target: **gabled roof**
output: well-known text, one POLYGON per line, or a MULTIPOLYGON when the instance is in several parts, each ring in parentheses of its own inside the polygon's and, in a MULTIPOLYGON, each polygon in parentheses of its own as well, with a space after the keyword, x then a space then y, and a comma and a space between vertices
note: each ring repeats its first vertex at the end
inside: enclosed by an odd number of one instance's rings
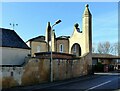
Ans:
POLYGON ((34 38, 28 40, 27 42, 30 41, 43 42, 45 42, 45 36, 38 36, 34 38))
POLYGON ((13 30, 8 29, 0 28, 0 38, 1 44, 0 42, 0 47, 5 47, 18 48, 26 49, 30 49, 25 42, 21 39, 17 33, 13 30))

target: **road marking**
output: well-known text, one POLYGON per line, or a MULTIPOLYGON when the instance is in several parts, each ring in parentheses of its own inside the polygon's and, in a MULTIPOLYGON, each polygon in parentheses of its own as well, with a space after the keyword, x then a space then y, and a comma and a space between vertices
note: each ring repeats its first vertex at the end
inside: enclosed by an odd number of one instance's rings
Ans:
POLYGON ((120 73, 95 73, 93 74, 100 75, 120 75, 120 73))
POLYGON ((106 84, 111 82, 111 80, 108 81, 95 86, 90 88, 84 91, 88 91, 96 88, 106 84))

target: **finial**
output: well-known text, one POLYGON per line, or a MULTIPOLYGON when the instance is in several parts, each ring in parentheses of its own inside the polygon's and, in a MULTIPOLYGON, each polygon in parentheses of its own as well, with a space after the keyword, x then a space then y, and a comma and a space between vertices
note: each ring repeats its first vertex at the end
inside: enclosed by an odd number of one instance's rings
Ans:
POLYGON ((51 30, 50 22, 49 21, 47 26, 49 31, 50 30, 51 30))
POLYGON ((80 30, 79 25, 77 22, 74 26, 76 28, 77 32, 82 33, 80 30))
POLYGON ((48 26, 50 26, 50 22, 48 22, 48 26))
POLYGON ((84 6, 89 7, 89 5, 87 4, 84 6))
POLYGON ((74 25, 76 29, 78 28, 79 24, 77 23, 74 25))

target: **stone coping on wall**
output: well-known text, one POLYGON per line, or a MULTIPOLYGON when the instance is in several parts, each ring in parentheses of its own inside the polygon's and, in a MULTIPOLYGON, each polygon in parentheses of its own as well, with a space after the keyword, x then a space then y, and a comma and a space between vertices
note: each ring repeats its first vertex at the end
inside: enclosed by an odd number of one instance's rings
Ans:
MULTIPOLYGON (((76 55, 65 53, 56 52, 52 52, 52 58, 55 59, 74 59, 79 58, 81 57, 76 57, 76 55)), ((35 53, 35 57, 38 58, 42 59, 40 58, 49 59, 51 58, 51 52, 38 52, 40 53, 35 53)))

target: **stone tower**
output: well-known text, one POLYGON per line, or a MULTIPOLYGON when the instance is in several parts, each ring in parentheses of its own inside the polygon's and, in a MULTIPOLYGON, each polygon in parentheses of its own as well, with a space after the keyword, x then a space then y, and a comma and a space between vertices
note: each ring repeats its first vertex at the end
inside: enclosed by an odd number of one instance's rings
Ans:
POLYGON ((47 46, 49 52, 50 50, 50 44, 49 46, 51 39, 51 29, 50 22, 48 22, 48 24, 46 28, 46 32, 45 41, 47 42, 47 46))
POLYGON ((74 30, 72 35, 69 40, 69 44, 70 42, 69 47, 69 53, 70 53, 74 54, 75 53, 76 54, 80 54, 77 56, 82 56, 87 53, 91 53, 92 49, 92 16, 89 10, 88 5, 88 3, 85 7, 85 8, 82 19, 82 31, 80 31, 79 25, 77 22, 74 26, 74 30), (73 53, 74 49, 76 49, 74 53, 73 53), (78 48, 75 48, 76 47, 78 48))
POLYGON ((85 47, 84 50, 87 54, 87 52, 92 52, 92 16, 90 12, 88 7, 90 6, 87 4, 84 11, 82 19, 82 27, 83 35, 84 39, 83 37, 85 43, 84 46, 85 47))
POLYGON ((50 23, 49 21, 46 29, 46 33, 45 40, 47 43, 48 52, 51 51, 51 39, 52 39, 52 51, 57 51, 55 50, 56 46, 55 44, 56 44, 55 38, 56 38, 54 30, 52 30, 50 23), (51 31, 52 31, 52 32, 51 33, 51 31), (51 37, 52 37, 52 38, 51 38, 51 37))

